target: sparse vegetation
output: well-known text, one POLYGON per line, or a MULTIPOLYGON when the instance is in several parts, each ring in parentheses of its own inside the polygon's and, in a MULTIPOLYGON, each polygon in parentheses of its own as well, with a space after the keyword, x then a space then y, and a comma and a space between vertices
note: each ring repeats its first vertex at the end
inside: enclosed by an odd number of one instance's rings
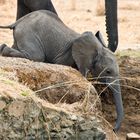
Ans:
POLYGON ((136 58, 140 58, 140 50, 136 50, 128 49, 127 50, 119 51, 117 52, 117 56, 120 57, 124 56, 136 58))
POLYGON ((21 95, 23 96, 27 96, 31 93, 27 90, 25 90, 21 92, 21 95))

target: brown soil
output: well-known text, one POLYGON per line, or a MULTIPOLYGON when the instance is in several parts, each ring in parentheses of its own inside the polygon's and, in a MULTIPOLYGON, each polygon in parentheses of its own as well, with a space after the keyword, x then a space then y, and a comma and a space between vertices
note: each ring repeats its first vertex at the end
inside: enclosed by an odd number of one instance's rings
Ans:
MULTIPOLYGON (((131 132, 135 132, 140 134, 140 58, 140 54, 137 58, 122 57, 119 62, 121 71, 122 81, 122 94, 124 103, 125 113, 125 118, 121 128, 120 133, 121 138, 120 139, 124 140, 126 133, 131 132)), ((88 30, 92 31, 96 34, 96 31, 100 30, 106 41, 105 21, 104 23, 105 17, 103 16, 99 16, 96 12, 96 5, 98 0, 93 0, 96 4, 89 0, 77 0, 76 9, 72 11, 70 0, 64 1, 66 0, 52 0, 57 10, 60 17, 64 22, 67 25, 76 31, 81 33, 88 30)), ((119 9, 118 13, 119 29, 119 50, 128 48, 135 49, 140 49, 140 33, 139 29, 140 23, 140 1, 136 0, 119 0, 119 9)), ((16 1, 6 0, 5 4, 0 3, 0 25, 6 25, 15 22, 16 10, 16 1)), ((113 104, 110 99, 111 93, 107 96, 103 97, 103 108, 106 117, 110 122, 114 122, 113 118, 114 118, 115 110, 113 113, 114 108, 113 104)), ((12 31, 0 29, 0 44, 5 43, 11 46, 13 41, 12 38, 12 31)))

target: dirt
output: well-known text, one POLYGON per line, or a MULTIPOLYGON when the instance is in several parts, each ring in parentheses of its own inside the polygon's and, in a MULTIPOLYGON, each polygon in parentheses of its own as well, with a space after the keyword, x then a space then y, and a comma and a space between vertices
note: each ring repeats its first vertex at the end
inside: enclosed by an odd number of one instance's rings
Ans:
MULTIPOLYGON (((136 0, 118 0, 118 15, 119 37, 119 42, 118 51, 122 51, 122 50, 130 48, 119 60, 121 77, 122 77, 122 93, 125 111, 125 117, 119 135, 120 139, 124 140, 126 133, 131 132, 135 132, 140 134, 140 29, 139 31, 140 23, 140 1, 136 0), (134 53, 132 53, 132 49, 134 53)), ((104 37, 107 44, 106 32, 105 27, 105 18, 102 14, 99 16, 96 10, 97 8, 97 0, 76 0, 76 7, 74 11, 71 4, 71 0, 53 0, 53 2, 61 19, 63 20, 66 25, 78 32, 81 33, 85 31, 91 31, 95 33, 100 30, 104 37)), ((16 13, 16 1, 6 0, 5 4, 0 3, 0 25, 5 25, 13 23, 15 21, 16 13)), ((114 122, 113 118, 114 118, 115 111, 113 112, 115 109, 111 100, 111 94, 106 94, 102 96, 103 102, 103 107, 104 113, 106 117, 110 122, 114 122)), ((4 30, 0 29, 0 44, 5 43, 11 46, 13 42, 12 31, 8 30, 4 30)), ((108 90, 106 93, 110 93, 108 90)))

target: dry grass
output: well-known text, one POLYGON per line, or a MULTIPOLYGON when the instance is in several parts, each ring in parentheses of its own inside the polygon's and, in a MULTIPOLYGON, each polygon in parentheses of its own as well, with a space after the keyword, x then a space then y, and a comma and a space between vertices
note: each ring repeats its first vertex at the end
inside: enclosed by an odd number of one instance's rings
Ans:
POLYGON ((136 51, 132 49, 126 49, 128 50, 118 51, 116 55, 120 58, 121 57, 127 56, 128 57, 136 58, 140 58, 140 49, 136 49, 138 50, 136 51))

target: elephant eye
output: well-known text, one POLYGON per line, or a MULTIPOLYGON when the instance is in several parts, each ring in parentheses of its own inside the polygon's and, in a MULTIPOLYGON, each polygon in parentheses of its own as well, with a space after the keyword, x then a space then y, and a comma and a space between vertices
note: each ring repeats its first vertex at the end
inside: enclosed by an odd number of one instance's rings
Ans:
POLYGON ((107 75, 108 74, 111 74, 111 70, 107 69, 109 70, 106 70, 107 75))

